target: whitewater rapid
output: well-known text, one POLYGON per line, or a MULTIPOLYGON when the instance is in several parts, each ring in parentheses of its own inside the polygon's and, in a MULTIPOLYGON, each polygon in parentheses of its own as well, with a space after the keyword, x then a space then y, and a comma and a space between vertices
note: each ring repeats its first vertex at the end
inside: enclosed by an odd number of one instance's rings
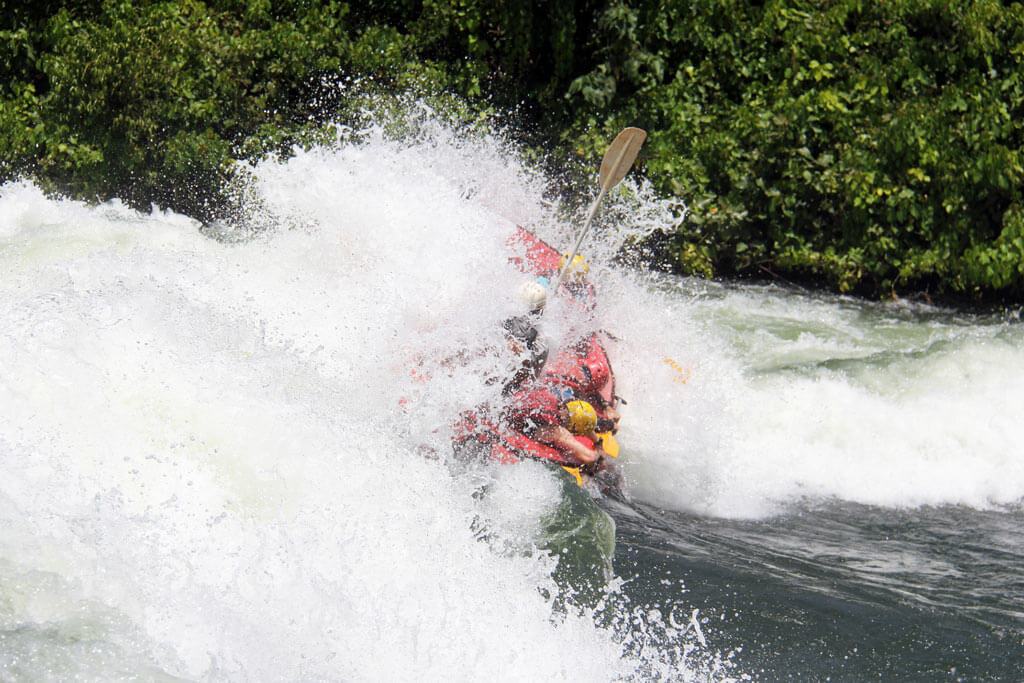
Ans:
MULTIPOLYGON (((554 559, 537 550, 538 519, 558 507, 561 488, 548 470, 532 463, 482 474, 499 492, 482 502, 473 496, 480 481, 467 483, 445 468, 450 422, 459 411, 490 395, 471 366, 424 386, 409 370, 439 355, 500 340, 500 320, 516 310, 515 287, 523 277, 507 264, 505 221, 467 197, 465 159, 450 158, 433 144, 390 142, 379 133, 362 144, 312 150, 284 163, 267 161, 254 173, 252 215, 213 240, 192 219, 157 209, 142 215, 115 202, 96 207, 45 196, 29 182, 7 184, 0 191, 0 658, 4 679, 52 680, 173 677, 194 680, 609 679, 634 675, 688 676, 680 654, 691 647, 682 635, 643 650, 644 633, 629 634, 630 615, 599 627, 589 615, 552 611, 554 559), (481 516, 526 552, 501 552, 476 537, 481 516)), ((496 164, 524 194, 531 181, 495 150, 470 171, 479 174, 496 164)))
MULTIPOLYGON (((530 463, 482 473, 499 493, 484 501, 447 466, 451 420, 462 409, 497 397, 480 379, 494 359, 483 352, 461 367, 437 363, 460 350, 500 347, 500 321, 519 310, 513 293, 524 278, 507 261, 506 237, 516 221, 560 245, 570 232, 542 198, 548 184, 494 138, 462 139, 440 125, 415 139, 395 140, 374 129, 360 141, 301 151, 287 161, 266 160, 251 171, 249 214, 229 225, 209 226, 158 208, 142 214, 114 202, 95 207, 46 196, 28 181, 0 187, 0 653, 14 679, 180 678, 190 680, 605 680, 728 676, 715 651, 700 653, 693 636, 642 605, 610 624, 552 610, 554 558, 536 550, 539 518, 557 508, 561 489, 548 470, 530 463), (498 552, 473 531, 481 515, 532 552, 498 552)), ((624 405, 621 440, 628 493, 640 502, 717 517, 763 517, 804 499, 831 498, 892 507, 957 504, 984 508, 1018 502, 1024 494, 1024 466, 1018 454, 1024 428, 1011 409, 1024 398, 1024 344, 1015 323, 938 318, 922 324, 917 313, 834 303, 757 288, 737 289, 660 278, 612 266, 610 256, 625 239, 670 224, 672 211, 634 184, 636 210, 625 224, 599 226, 589 250, 601 302, 593 316, 620 340, 611 350, 624 405)), ((587 323, 554 302, 545 333, 556 343, 587 323)), ((683 593, 666 612, 691 613, 683 593)))
POLYGON ((1024 425, 1013 408, 1024 401, 1024 330, 1016 313, 969 316, 924 306, 862 302, 768 287, 722 287, 675 282, 667 284, 676 310, 696 327, 713 363, 704 362, 692 381, 706 380, 725 389, 718 412, 704 414, 703 431, 715 435, 713 442, 697 444, 678 460, 678 478, 665 479, 662 466, 673 461, 674 452, 662 450, 657 442, 644 442, 655 456, 637 458, 638 487, 646 499, 668 507, 727 517, 765 517, 807 500, 837 500, 900 509, 931 505, 961 505, 982 510, 1018 505, 1024 497, 1024 425))

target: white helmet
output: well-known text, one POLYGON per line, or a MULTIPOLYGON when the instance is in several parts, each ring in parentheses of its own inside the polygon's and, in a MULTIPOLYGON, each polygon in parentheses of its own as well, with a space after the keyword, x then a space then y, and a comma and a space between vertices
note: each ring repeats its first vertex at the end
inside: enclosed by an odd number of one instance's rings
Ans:
POLYGON ((546 304, 547 293, 545 288, 536 281, 527 281, 520 286, 517 292, 517 296, 520 302, 531 312, 541 311, 546 304))

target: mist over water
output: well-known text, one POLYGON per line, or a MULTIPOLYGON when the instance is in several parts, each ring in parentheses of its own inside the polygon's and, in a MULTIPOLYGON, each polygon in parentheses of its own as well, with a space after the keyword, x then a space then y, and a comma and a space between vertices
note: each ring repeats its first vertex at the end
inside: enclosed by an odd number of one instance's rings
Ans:
MULTIPOLYGON (((647 520, 624 508, 612 512, 625 529, 608 602, 596 611, 558 608, 555 558, 543 551, 543 520, 563 504, 559 477, 537 463, 453 473, 448 446, 453 418, 468 407, 500 398, 481 378, 505 371, 500 322, 520 310, 513 293, 524 278, 508 262, 507 238, 517 221, 560 247, 572 231, 542 199, 548 184, 496 137, 467 137, 427 119, 415 135, 397 140, 372 127, 360 139, 263 162, 251 171, 247 219, 211 227, 159 209, 143 215, 113 202, 97 207, 47 197, 24 181, 0 187, 0 676, 14 680, 116 679, 191 680, 520 680, 719 679, 757 674, 730 658, 757 645, 760 624, 679 581, 684 572, 629 554, 639 547, 678 546, 708 529, 721 529, 714 555, 728 567, 762 556, 748 527, 825 506, 822 518, 846 520, 847 505, 879 521, 927 506, 960 506, 1019 553, 1020 530, 994 522, 1024 498, 1023 423, 1013 414, 1024 398, 1024 342, 1017 322, 806 295, 768 287, 730 287, 638 273, 613 266, 610 258, 626 239, 672 223, 674 210, 640 186, 608 210, 622 221, 600 225, 586 248, 600 303, 589 315, 553 300, 543 330, 554 346, 597 323, 619 339, 610 351, 624 405, 621 440, 628 495, 647 520), (688 621, 695 608, 719 616, 703 645, 688 621), (468 350, 462 364, 443 361, 468 350)), ((826 530, 783 524, 795 548, 824 548, 826 530)), ((851 586, 880 572, 876 555, 851 580, 851 586)))

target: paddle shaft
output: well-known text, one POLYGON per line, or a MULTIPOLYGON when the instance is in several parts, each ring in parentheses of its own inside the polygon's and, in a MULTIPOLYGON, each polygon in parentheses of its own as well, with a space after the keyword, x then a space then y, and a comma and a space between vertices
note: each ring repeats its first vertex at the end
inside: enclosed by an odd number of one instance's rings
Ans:
POLYGON ((589 230, 591 224, 596 214, 601 202, 606 194, 608 188, 602 186, 598 195, 591 208, 583 226, 577 239, 571 250, 568 254, 564 265, 559 274, 554 286, 554 291, 557 292, 563 278, 570 268, 574 257, 578 252, 589 230))
POLYGON ((591 208, 583 226, 555 282, 553 291, 557 293, 562 281, 572 265, 572 261, 580 249, 600 205, 609 190, 622 180, 631 167, 647 135, 645 131, 637 128, 625 128, 613 141, 602 160, 600 171, 600 191, 591 208))

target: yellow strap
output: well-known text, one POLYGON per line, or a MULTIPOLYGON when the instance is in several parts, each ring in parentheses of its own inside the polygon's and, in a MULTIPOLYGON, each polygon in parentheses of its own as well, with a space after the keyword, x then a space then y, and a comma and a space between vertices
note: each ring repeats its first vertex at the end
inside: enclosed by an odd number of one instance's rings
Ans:
MULTIPOLYGON (((595 435, 601 439, 602 447, 606 454, 614 458, 619 456, 620 448, 616 438, 611 432, 606 432, 595 435)), ((562 468, 575 478, 577 484, 581 487, 585 484, 579 467, 572 467, 563 465, 562 468)))
POLYGON ((610 432, 605 432, 597 434, 601 441, 602 447, 605 453, 611 457, 616 458, 619 456, 620 451, 620 447, 614 435, 610 432))
POLYGON ((584 484, 582 475, 579 468, 577 467, 561 466, 564 470, 574 477, 578 486, 583 487, 584 484))

